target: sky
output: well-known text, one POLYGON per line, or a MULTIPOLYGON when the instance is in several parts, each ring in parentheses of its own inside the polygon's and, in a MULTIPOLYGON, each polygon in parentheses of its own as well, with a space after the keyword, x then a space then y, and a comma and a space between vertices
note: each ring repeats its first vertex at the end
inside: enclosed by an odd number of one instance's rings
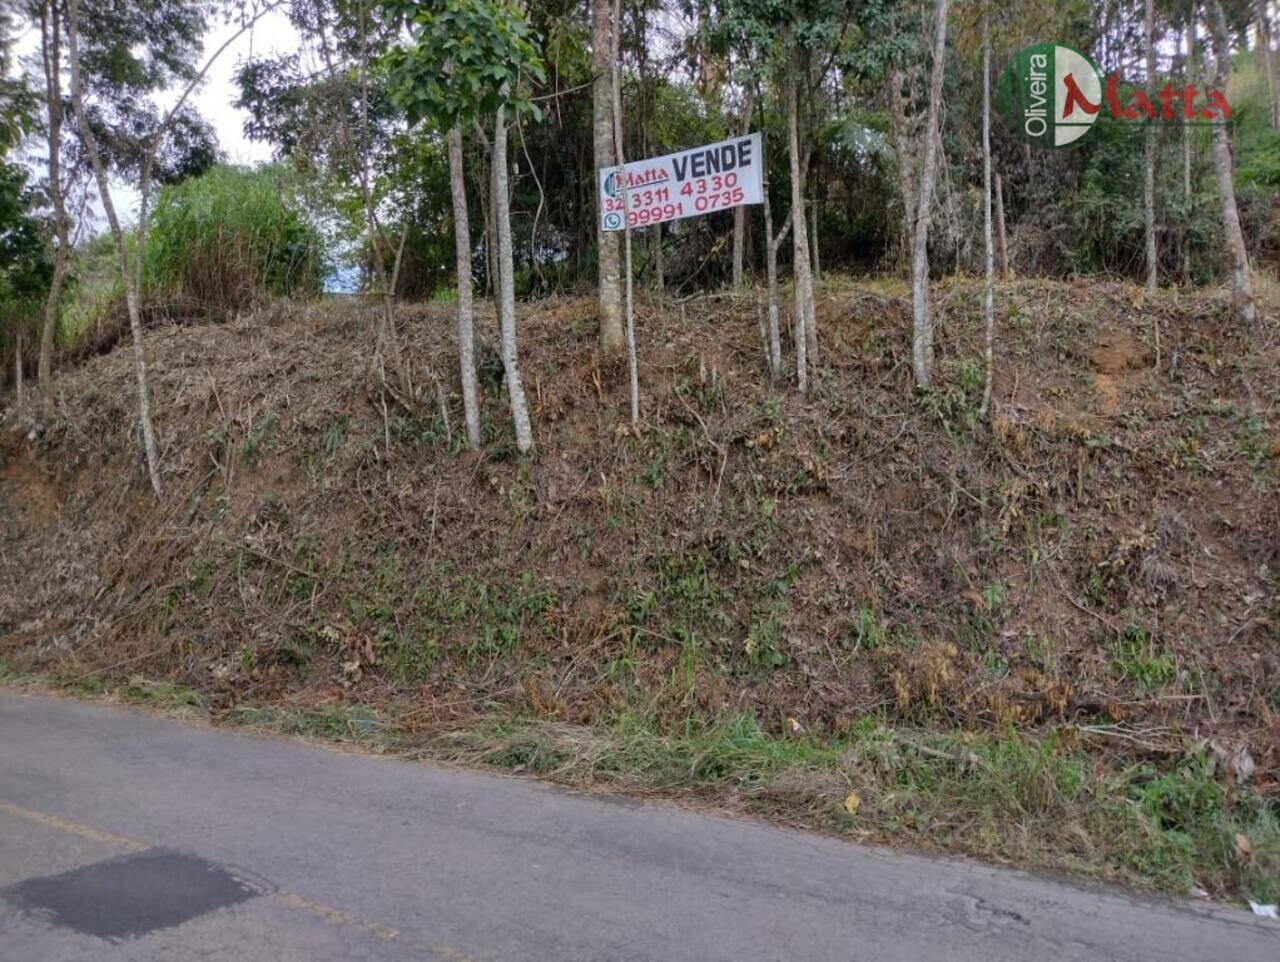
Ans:
MULTIPOLYGON (((267 55, 296 52, 300 41, 285 12, 277 10, 265 15, 248 31, 233 42, 211 66, 205 82, 193 98, 197 109, 215 128, 219 142, 229 161, 238 164, 251 164, 269 160, 271 156, 270 145, 247 140, 242 132, 246 114, 232 105, 239 94, 233 78, 236 70, 243 61, 267 55)), ((215 25, 207 35, 205 46, 206 58, 240 28, 235 24, 215 25)))
MULTIPOLYGON (((271 160, 270 144, 248 141, 242 130, 247 114, 233 105, 239 93, 233 78, 240 63, 253 58, 274 54, 295 52, 299 46, 298 35, 284 12, 277 10, 265 15, 249 30, 235 39, 215 60, 191 100, 202 116, 213 125, 221 148, 228 162, 249 165, 271 160)), ((240 29, 238 24, 214 23, 206 35, 201 64, 240 29)), ((138 196, 135 188, 113 182, 113 196, 122 219, 133 220, 136 215, 138 196)), ((17 39, 16 50, 20 57, 38 56, 39 34, 36 27, 17 39)), ((181 90, 170 90, 157 99, 164 106, 172 104, 180 94, 181 90)), ((43 157, 34 158, 43 171, 43 157)), ((100 207, 95 204, 95 210, 100 218, 100 207)))

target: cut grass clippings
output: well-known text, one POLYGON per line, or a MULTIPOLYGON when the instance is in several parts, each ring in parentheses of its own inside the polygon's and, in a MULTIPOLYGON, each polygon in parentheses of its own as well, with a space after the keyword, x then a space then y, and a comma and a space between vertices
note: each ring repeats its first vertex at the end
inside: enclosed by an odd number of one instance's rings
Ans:
POLYGON ((0 661, 0 684, 55 688, 233 726, 352 745, 385 754, 533 775, 580 788, 689 800, 850 838, 974 856, 1032 868, 1061 870, 1181 895, 1197 888, 1274 903, 1280 895, 1280 818, 1274 800, 1222 783, 1203 748, 1162 763, 1127 764, 1087 743, 1071 725, 1034 738, 1011 730, 988 734, 931 732, 894 726, 867 716, 836 738, 771 736, 747 713, 663 733, 643 718, 623 715, 607 726, 584 727, 506 715, 416 731, 411 718, 344 701, 307 708, 242 704, 226 712, 210 711, 203 696, 189 688, 135 677, 113 684, 91 677, 60 685, 47 677, 20 674, 0 661))

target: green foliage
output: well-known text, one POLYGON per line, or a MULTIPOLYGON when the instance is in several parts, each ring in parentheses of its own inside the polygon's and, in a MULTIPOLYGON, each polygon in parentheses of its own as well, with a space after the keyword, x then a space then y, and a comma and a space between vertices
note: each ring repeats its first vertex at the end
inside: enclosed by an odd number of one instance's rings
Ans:
POLYGON ((26 167, 8 160, 10 153, 31 129, 35 121, 34 99, 26 83, 9 77, 10 50, 7 23, 0 14, 0 364, 0 377, 7 376, 13 367, 12 359, 21 337, 28 349, 34 342, 34 333, 51 271, 44 238, 44 226, 38 215, 39 195, 29 186, 26 167))
POLYGON ((201 177, 160 191, 144 257, 147 281, 154 296, 189 300, 200 306, 228 310, 243 308, 267 295, 306 296, 320 291, 325 268, 318 233, 290 196, 290 183, 285 171, 277 167, 254 170, 222 166, 201 177))
POLYGON ((1142 697, 1164 690, 1176 680, 1177 668, 1173 655, 1160 647, 1140 628, 1133 624, 1125 627, 1114 647, 1114 653, 1111 665, 1113 673, 1132 682, 1142 697))
POLYGON ((471 118, 492 116, 503 105, 517 114, 538 116, 540 112, 528 96, 525 80, 542 81, 546 75, 532 31, 520 8, 507 0, 438 0, 424 4, 403 0, 383 0, 387 9, 404 20, 410 32, 410 43, 390 49, 383 61, 392 79, 391 99, 403 110, 412 126, 427 119, 441 132, 471 118))
POLYGON ((120 280, 117 257, 111 235, 103 233, 72 251, 69 267, 68 288, 64 295, 58 325, 57 337, 61 345, 70 347, 83 342, 105 328, 119 323, 119 317, 123 312, 123 288, 120 280))

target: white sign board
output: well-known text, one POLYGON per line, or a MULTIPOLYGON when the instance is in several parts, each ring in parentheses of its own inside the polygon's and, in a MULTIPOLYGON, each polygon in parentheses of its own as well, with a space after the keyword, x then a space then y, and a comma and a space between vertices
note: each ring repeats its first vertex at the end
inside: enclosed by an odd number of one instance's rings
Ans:
POLYGON ((637 228, 702 215, 746 204, 763 203, 763 158, 761 133, 755 133, 663 156, 625 164, 625 191, 620 167, 598 169, 598 189, 602 228, 605 232, 624 230, 624 213, 628 215, 631 228, 637 228))

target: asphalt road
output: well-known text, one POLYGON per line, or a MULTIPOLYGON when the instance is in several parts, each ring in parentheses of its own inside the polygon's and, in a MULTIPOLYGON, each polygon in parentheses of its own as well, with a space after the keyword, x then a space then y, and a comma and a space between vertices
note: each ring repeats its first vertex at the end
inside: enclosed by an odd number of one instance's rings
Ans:
POLYGON ((576 795, 533 782, 459 772, 213 730, 107 707, 0 692, 0 961, 9 962, 153 960, 307 960, 538 960, 544 962, 651 960, 842 960, 848 962, 1139 960, 1280 960, 1280 926, 1219 905, 1137 898, 1112 890, 1075 886, 963 861, 925 859, 662 806, 576 795))

